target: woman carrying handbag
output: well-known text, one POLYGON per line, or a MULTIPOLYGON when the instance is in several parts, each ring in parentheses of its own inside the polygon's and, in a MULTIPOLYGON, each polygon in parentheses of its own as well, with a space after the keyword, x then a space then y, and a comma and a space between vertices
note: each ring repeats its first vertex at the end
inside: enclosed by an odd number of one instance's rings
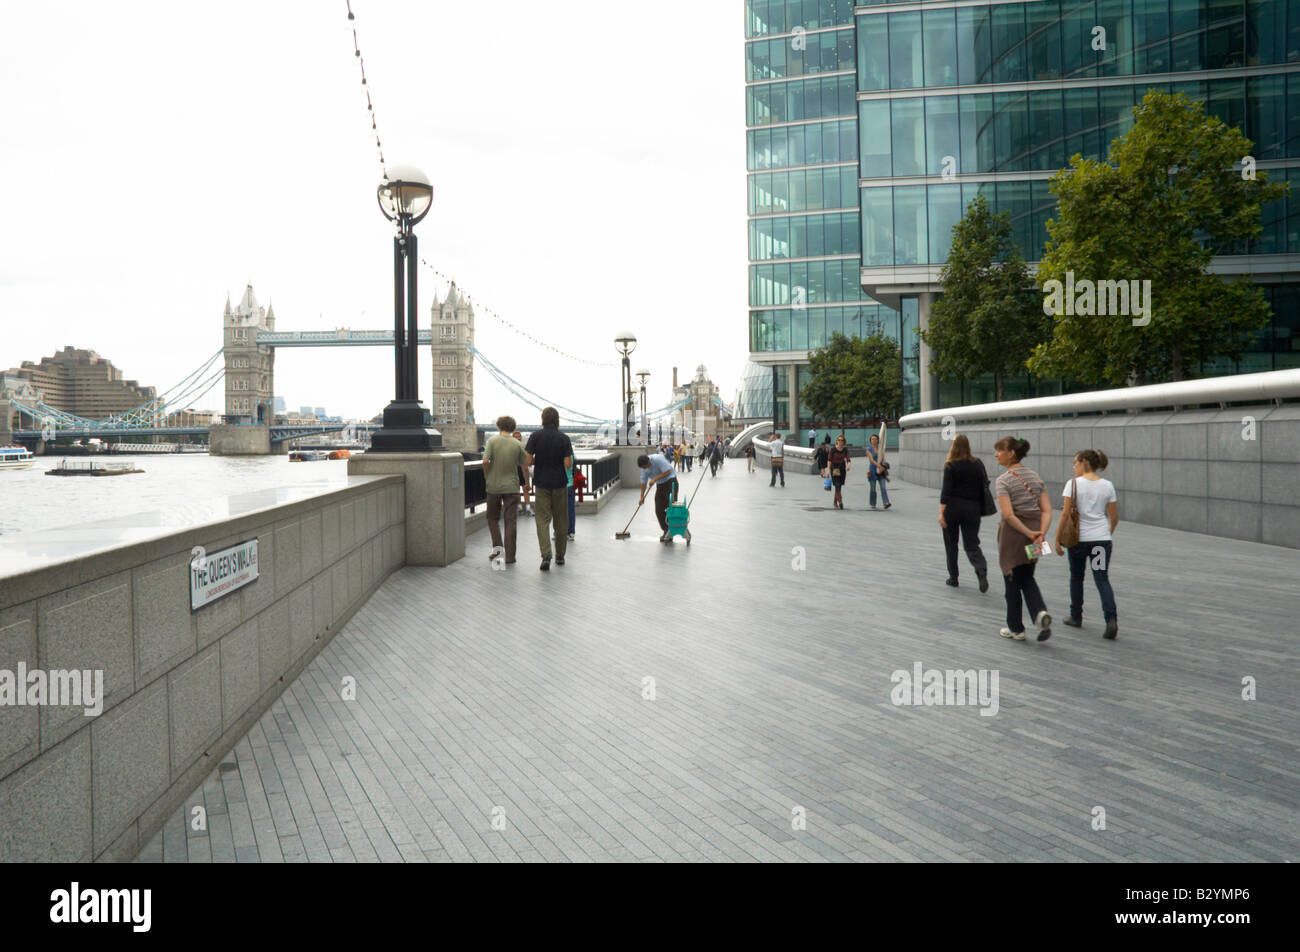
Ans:
POLYGON ((981 516, 993 514, 984 512, 984 498, 988 491, 988 476, 981 461, 972 456, 968 437, 959 433, 954 439, 943 468, 943 478, 940 499, 939 521, 943 534, 948 574, 946 585, 958 587, 958 537, 960 532, 966 554, 976 574, 981 592, 987 592, 989 585, 987 578, 987 564, 980 545, 979 534, 981 516))
POLYGON ((1071 605, 1065 625, 1082 627, 1083 583, 1085 568, 1090 566, 1102 604, 1103 615, 1106 625, 1103 638, 1114 640, 1118 632, 1116 603, 1108 575, 1113 545, 1112 535, 1119 521, 1116 492, 1113 483, 1097 474, 1108 466, 1108 459, 1104 453, 1090 449, 1076 453, 1073 464, 1074 478, 1064 487, 1062 517, 1056 537, 1059 554, 1069 553, 1071 605))

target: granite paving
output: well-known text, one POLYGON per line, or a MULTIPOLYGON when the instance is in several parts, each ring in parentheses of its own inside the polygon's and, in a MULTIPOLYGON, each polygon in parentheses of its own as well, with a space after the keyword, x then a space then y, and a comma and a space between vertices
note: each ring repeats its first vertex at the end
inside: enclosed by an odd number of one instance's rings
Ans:
MULTIPOLYGON (((401 568, 384 583, 138 855, 146 862, 686 862, 1291 861, 1300 853, 1300 701, 1297 603, 1300 551, 1121 522, 1110 572, 1119 608, 1120 637, 1106 642, 1095 587, 1086 579, 1083 629, 1061 626, 1069 603, 1066 559, 1048 556, 1037 573, 1056 626, 1047 642, 1005 640, 1001 578, 983 595, 963 557, 959 588, 947 588, 935 490, 894 481, 891 510, 869 510, 865 480, 850 472, 843 511, 833 509, 819 477, 790 474, 783 490, 735 458, 701 484, 691 512, 692 543, 660 544, 650 505, 633 520, 631 540, 614 539, 636 506, 636 493, 624 491, 598 515, 580 518, 566 564, 540 573, 532 519, 519 520, 519 561, 502 572, 490 566, 486 531, 469 536, 466 557, 446 568, 401 568), (896 679, 929 669, 997 673, 997 710, 977 702, 897 704, 896 679), (344 699, 345 678, 355 679, 356 699, 344 699)), ((984 552, 996 562, 995 519, 983 520, 984 552)), ((917 691, 916 701, 960 701, 961 695, 917 691)))

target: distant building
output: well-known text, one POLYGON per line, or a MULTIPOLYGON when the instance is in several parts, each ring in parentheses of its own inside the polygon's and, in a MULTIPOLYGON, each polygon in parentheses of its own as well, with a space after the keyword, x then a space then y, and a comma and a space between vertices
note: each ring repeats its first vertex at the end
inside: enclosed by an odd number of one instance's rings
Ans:
POLYGON ((310 406, 300 406, 298 413, 304 417, 314 417, 314 409, 310 406))
POLYGON ((256 338, 259 331, 274 331, 274 308, 262 308, 258 305, 250 281, 238 306, 232 309, 228 296, 223 316, 225 371, 225 422, 237 424, 270 424, 273 417, 273 376, 274 350, 268 346, 257 344, 256 338))
POLYGON ((280 396, 273 397, 273 409, 275 413, 282 413, 286 412, 287 407, 285 398, 280 396))
POLYGON ((445 300, 439 301, 436 296, 431 307, 432 397, 430 405, 434 427, 441 433, 444 448, 459 452, 477 452, 478 438, 473 409, 473 356, 470 350, 474 340, 474 313, 471 303, 458 290, 453 279, 445 300))
POLYGON ((701 435, 707 435, 730 432, 730 413, 721 405, 719 388, 709 378, 707 368, 702 364, 697 367, 696 376, 688 383, 680 386, 676 386, 676 368, 674 368, 673 404, 687 401, 684 406, 675 411, 671 419, 671 425, 675 427, 685 427, 701 435))
POLYGON ((11 369, 3 374, 6 389, 25 394, 25 398, 15 398, 16 402, 23 403, 38 393, 40 401, 55 409, 90 420, 101 421, 148 404, 158 396, 154 387, 141 387, 136 380, 125 380, 121 371, 110 362, 93 351, 67 346, 51 357, 43 357, 39 363, 24 361, 19 368, 11 369))
POLYGON ((191 408, 167 414, 163 425, 171 427, 208 427, 220 422, 217 413, 211 410, 197 410, 191 408))
POLYGON ((314 413, 316 417, 323 420, 326 416, 326 408, 318 406, 314 408, 314 413))

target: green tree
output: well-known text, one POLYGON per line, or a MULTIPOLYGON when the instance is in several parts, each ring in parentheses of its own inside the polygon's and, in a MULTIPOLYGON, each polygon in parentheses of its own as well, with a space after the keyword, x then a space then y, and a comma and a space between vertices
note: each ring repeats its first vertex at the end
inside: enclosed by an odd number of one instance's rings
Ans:
POLYGON ((939 276, 944 292, 931 308, 929 328, 919 333, 932 350, 929 369, 942 379, 951 380, 993 374, 997 400, 1002 401, 1006 376, 1022 373, 1034 347, 1046 339, 1051 325, 1045 318, 1026 265, 1015 246, 1009 213, 992 214, 986 197, 979 193, 969 204, 960 222, 954 227, 951 252, 939 276))
POLYGON ((1184 378, 1195 361, 1221 357, 1238 359, 1252 332, 1268 323, 1269 308, 1261 288, 1248 280, 1226 280, 1207 271, 1214 250, 1231 248, 1260 233, 1260 204, 1283 196, 1288 188, 1243 165, 1254 145, 1242 132, 1205 113, 1203 103, 1151 89, 1135 110, 1135 126, 1112 143, 1108 162, 1085 160, 1078 154, 1050 182, 1060 208, 1047 225, 1050 238, 1037 275, 1046 295, 1051 281, 1061 282, 1062 290, 1051 288, 1054 300, 1044 300, 1043 310, 1056 309, 1052 337, 1037 347, 1027 366, 1039 376, 1063 376, 1098 386, 1184 378), (1122 298, 1108 296, 1107 314, 1101 314, 1101 293, 1092 301, 1085 282, 1126 282, 1133 292, 1126 315, 1112 313, 1122 298), (1141 310, 1133 300, 1145 296, 1141 310), (1064 293, 1073 283, 1075 295, 1064 293))
POLYGON ((821 419, 843 421, 864 414, 870 417, 895 418, 901 405, 901 353, 897 342, 881 333, 864 338, 850 338, 837 331, 826 346, 810 354, 811 381, 799 393, 800 402, 821 419))

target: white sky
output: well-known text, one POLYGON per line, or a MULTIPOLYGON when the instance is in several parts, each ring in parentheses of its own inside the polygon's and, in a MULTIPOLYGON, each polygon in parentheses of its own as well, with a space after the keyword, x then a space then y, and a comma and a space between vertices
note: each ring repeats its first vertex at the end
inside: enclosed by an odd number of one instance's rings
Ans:
MULTIPOLYGON (((0 370, 51 354, 65 345, 94 349, 142 384, 168 388, 220 347, 222 309, 251 279, 260 303, 274 302, 278 330, 392 327, 392 232, 374 200, 380 173, 343 0, 46 4, 0 2, 0 370)), ((730 402, 746 357, 746 204, 742 3, 737 0, 670 0, 649 6, 584 0, 566 5, 502 4, 464 0, 354 0, 355 19, 387 162, 420 166, 435 186, 434 208, 417 229, 422 255, 481 303, 571 354, 616 362, 613 337, 626 325, 641 341, 632 366, 650 369, 650 406, 668 404, 672 365, 685 380, 704 362, 730 402)), ((275 388, 291 409, 308 404, 358 418, 377 414, 393 395, 391 348, 277 350, 275 388)), ((499 367, 554 401, 604 417, 617 415, 619 372, 550 356, 476 308, 476 345, 499 367)), ((509 411, 527 423, 536 417, 480 369, 475 375, 477 421, 509 411)), ((421 268, 421 325, 425 327, 437 279, 421 268)), ((427 348, 421 352, 420 394, 428 405, 432 380, 427 348)), ((220 387, 199 405, 221 409, 220 387)))

